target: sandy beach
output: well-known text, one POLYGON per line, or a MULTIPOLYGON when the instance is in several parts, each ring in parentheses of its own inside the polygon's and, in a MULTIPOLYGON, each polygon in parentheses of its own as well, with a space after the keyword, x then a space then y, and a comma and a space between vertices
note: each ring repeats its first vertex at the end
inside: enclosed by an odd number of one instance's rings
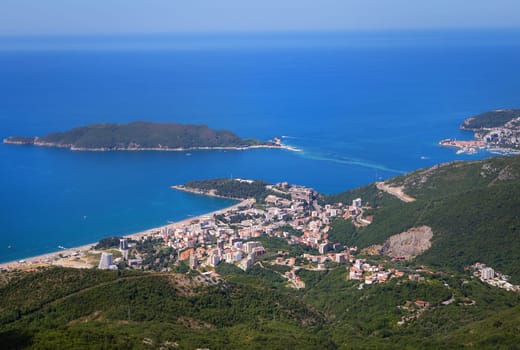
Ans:
MULTIPOLYGON (((88 268, 92 266, 82 263, 75 263, 71 262, 69 257, 74 256, 81 256, 88 252, 94 252, 94 246, 99 242, 95 242, 84 245, 60 250, 32 257, 4 263, 0 263, 0 270, 30 270, 40 266, 48 266, 52 265, 73 267, 78 268, 88 268)), ((252 199, 246 199, 236 204, 219 210, 203 214, 195 217, 191 217, 169 224, 122 236, 123 237, 138 240, 144 237, 151 236, 156 234, 167 228, 174 229, 185 227, 195 220, 199 220, 205 217, 211 217, 215 215, 221 214, 239 207, 253 204, 256 200, 252 199)))

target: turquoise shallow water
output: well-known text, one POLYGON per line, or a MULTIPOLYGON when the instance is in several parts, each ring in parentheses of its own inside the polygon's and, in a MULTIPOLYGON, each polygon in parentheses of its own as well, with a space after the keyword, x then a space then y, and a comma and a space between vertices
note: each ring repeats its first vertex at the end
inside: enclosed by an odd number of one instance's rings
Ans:
POLYGON ((50 38, 46 43, 36 39, 14 49, 11 41, 0 39, 0 136, 21 135, 39 135, 95 122, 123 122, 143 120, 207 124, 211 127, 232 129, 241 136, 265 139, 282 134, 286 143, 302 148, 303 152, 275 150, 167 152, 72 152, 64 150, 0 145, 0 262, 56 250, 57 245, 72 246, 87 243, 108 235, 129 233, 228 206, 232 201, 176 192, 168 187, 188 180, 230 176, 297 183, 310 186, 326 193, 333 193, 412 170, 455 159, 478 159, 489 155, 458 156, 453 150, 438 147, 437 142, 445 137, 470 138, 471 134, 459 132, 458 126, 465 117, 491 108, 520 107, 520 70, 520 34, 506 31, 487 33, 434 32, 430 33, 367 33, 326 35, 286 34, 281 41, 256 35, 258 46, 242 38, 207 37, 178 44, 179 39, 159 35, 152 40, 126 38, 98 39, 90 37, 86 46, 70 47, 86 38, 50 38), (139 42, 138 47, 127 47, 132 42, 139 42))

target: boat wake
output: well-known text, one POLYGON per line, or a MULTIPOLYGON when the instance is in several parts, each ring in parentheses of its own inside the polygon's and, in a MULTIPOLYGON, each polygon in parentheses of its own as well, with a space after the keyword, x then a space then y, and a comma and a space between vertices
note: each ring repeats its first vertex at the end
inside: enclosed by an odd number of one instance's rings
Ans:
POLYGON ((301 152, 299 154, 309 159, 315 160, 332 162, 340 164, 357 166, 377 170, 384 171, 389 173, 398 174, 403 174, 408 171, 404 170, 390 168, 382 164, 378 164, 363 160, 346 158, 325 156, 320 154, 312 153, 301 152))

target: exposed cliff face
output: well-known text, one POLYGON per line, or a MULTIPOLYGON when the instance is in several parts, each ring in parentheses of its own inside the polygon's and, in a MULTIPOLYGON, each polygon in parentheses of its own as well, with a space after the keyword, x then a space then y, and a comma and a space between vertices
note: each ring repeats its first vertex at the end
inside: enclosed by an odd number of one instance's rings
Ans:
POLYGON ((379 252, 384 255, 388 255, 394 257, 398 256, 405 257, 405 259, 410 259, 420 254, 431 247, 431 239, 433 235, 432 229, 427 226, 413 227, 407 231, 389 237, 381 247, 379 252))

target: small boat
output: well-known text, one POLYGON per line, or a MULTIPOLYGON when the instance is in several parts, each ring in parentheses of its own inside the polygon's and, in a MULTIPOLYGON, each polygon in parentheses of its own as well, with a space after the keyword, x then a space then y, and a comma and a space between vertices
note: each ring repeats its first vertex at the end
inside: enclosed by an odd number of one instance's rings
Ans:
POLYGON ((66 249, 64 246, 60 245, 59 244, 58 248, 64 250, 66 249))

